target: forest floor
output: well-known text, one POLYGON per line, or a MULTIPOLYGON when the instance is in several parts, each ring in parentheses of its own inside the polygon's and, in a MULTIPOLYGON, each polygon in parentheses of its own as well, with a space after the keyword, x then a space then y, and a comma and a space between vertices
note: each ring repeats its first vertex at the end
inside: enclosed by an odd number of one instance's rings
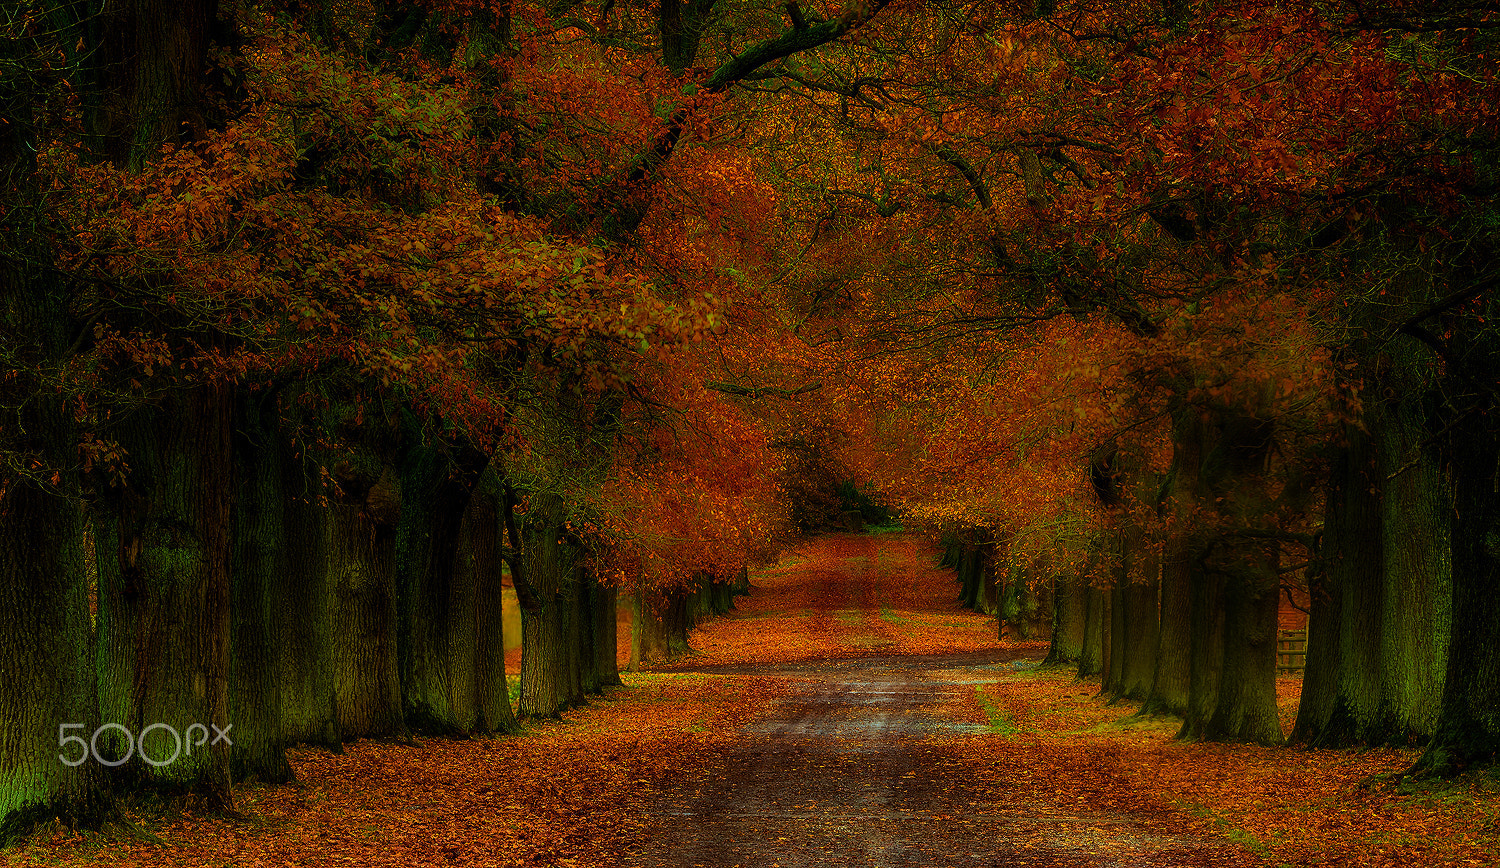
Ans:
MULTIPOLYGON (((996 642, 993 620, 957 609, 952 573, 933 566, 935 553, 910 536, 844 536, 817 538, 751 578, 756 590, 731 615, 702 626, 692 637, 699 654, 672 667, 625 675, 627 687, 514 738, 348 744, 342 756, 303 747, 290 752, 298 784, 237 789, 238 819, 209 815, 182 804, 136 809, 133 830, 44 830, 0 859, 18 865, 218 866, 301 865, 608 866, 740 868, 811 866, 1408 866, 1500 865, 1500 784, 1487 777, 1432 787, 1369 782, 1408 766, 1414 751, 1318 751, 1175 742, 1173 721, 1135 719, 1129 706, 1104 706, 1096 684, 1034 666, 1046 651, 1041 643, 996 642)), ((1298 683, 1288 677, 1279 686, 1285 724, 1295 711, 1298 683)))

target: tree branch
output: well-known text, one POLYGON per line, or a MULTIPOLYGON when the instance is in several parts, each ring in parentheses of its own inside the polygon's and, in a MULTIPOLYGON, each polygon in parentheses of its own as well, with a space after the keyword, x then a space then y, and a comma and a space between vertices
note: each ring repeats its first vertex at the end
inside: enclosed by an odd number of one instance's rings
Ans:
POLYGON ((756 399, 765 396, 785 397, 789 398, 819 390, 822 386, 821 382, 814 382, 790 389, 766 386, 749 387, 729 383, 710 381, 704 381, 703 386, 708 389, 728 394, 756 399))
POLYGON ((987 186, 975 168, 961 155, 947 146, 929 146, 929 151, 942 162, 956 170, 967 182, 979 201, 983 209, 990 211, 993 207, 993 201, 987 186))
POLYGON ((719 66, 704 84, 711 93, 721 91, 763 66, 796 53, 817 47, 839 38, 868 21, 888 4, 891 0, 853 0, 840 16, 829 21, 803 28, 793 28, 774 38, 761 41, 719 66))
POLYGON ((501 549, 502 558, 510 565, 519 607, 531 612, 540 612, 542 607, 525 571, 523 564, 523 551, 514 515, 515 495, 513 487, 509 481, 504 481, 503 486, 503 515, 509 546, 501 549))

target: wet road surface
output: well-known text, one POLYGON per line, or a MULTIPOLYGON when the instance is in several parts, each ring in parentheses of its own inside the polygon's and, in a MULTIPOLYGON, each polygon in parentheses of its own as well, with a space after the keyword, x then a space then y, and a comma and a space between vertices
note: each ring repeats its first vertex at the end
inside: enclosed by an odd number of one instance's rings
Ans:
POLYGON ((654 835, 630 862, 639 866, 731 868, 799 868, 803 866, 1030 866, 1034 868, 1082 868, 1086 866, 1208 866, 1252 864, 1256 861, 1225 841, 1171 834, 1128 814, 1083 810, 1041 792, 980 790, 966 774, 955 774, 933 737, 961 737, 983 731, 982 725, 957 722, 943 712, 1006 667, 1030 665, 1015 660, 1020 651, 997 650, 963 655, 858 658, 818 663, 707 667, 699 671, 784 676, 792 689, 768 718, 745 729, 732 751, 709 760, 704 775, 662 795, 656 808, 654 835))

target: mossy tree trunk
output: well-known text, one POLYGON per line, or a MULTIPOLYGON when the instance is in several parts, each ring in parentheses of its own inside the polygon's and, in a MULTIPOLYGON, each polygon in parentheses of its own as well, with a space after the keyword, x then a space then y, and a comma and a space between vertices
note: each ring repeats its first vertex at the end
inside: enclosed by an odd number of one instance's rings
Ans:
POLYGON ((0 500, 0 668, 5 674, 0 680, 0 846, 38 823, 56 817, 75 823, 92 823, 101 817, 105 803, 98 766, 91 757, 77 766, 66 764, 58 758, 65 754, 70 762, 82 753, 75 743, 59 744, 65 734, 89 739, 99 726, 94 675, 84 543, 84 520, 80 502, 18 480, 7 480, 6 494, 0 500))
MULTIPOLYGON (((1500 405, 1493 388, 1474 396, 1472 383, 1493 383, 1500 379, 1500 348, 1490 326, 1477 337, 1463 334, 1464 370, 1450 371, 1450 387, 1456 394, 1468 393, 1470 403, 1450 424, 1446 449, 1452 468, 1452 606, 1444 685, 1433 737, 1412 770, 1417 773, 1454 774, 1476 765, 1493 765, 1500 756, 1500 495, 1500 405)), ((1493 319, 1493 301, 1484 312, 1493 319)))
POLYGON ((38 823, 56 817, 75 822, 93 822, 106 807, 99 767, 91 759, 75 766, 59 761, 59 752, 73 759, 79 752, 59 745, 62 724, 79 724, 66 732, 88 738, 99 726, 85 546, 85 515, 75 466, 78 431, 64 398, 46 385, 46 374, 62 361, 72 340, 67 290, 50 276, 50 250, 35 229, 43 224, 36 209, 43 200, 35 175, 36 94, 29 92, 24 57, 6 56, 25 43, 0 40, 0 336, 17 367, 0 385, 0 448, 30 451, 58 471, 57 480, 30 480, 0 471, 0 702, 0 847, 38 823))
POLYGON ((1391 366, 1372 390, 1359 425, 1345 425, 1344 445, 1336 451, 1327 497, 1321 568, 1313 588, 1306 674, 1293 739, 1310 745, 1331 747, 1358 744, 1413 745, 1432 737, 1441 697, 1449 632, 1451 585, 1449 488, 1432 437, 1426 405, 1431 396, 1409 338, 1397 338, 1386 347, 1391 366))
POLYGON ((1344 425, 1345 446, 1336 450, 1331 466, 1321 550, 1322 563, 1312 582, 1303 690, 1293 734, 1294 740, 1314 746, 1337 746, 1359 743, 1373 736, 1381 702, 1379 654, 1380 647, 1381 575, 1383 536, 1375 448, 1363 425, 1344 425))
POLYGON ((289 744, 310 743, 340 752, 342 740, 338 702, 336 611, 335 589, 338 578, 332 567, 332 552, 327 543, 332 519, 329 509, 317 504, 321 490, 296 455, 282 453, 281 471, 285 482, 284 520, 285 570, 276 579, 272 592, 279 617, 279 683, 282 734, 289 744))
POLYGON ((112 496, 96 523, 98 546, 98 663, 101 721, 118 724, 136 737, 141 748, 132 750, 121 730, 112 729, 100 740, 101 750, 114 758, 131 757, 117 772, 120 777, 204 792, 221 805, 230 805, 230 745, 221 739, 191 750, 180 741, 194 725, 227 732, 230 624, 230 504, 232 500, 231 400, 227 387, 207 386, 171 394, 162 404, 124 424, 120 440, 130 458, 131 473, 125 487, 112 496))

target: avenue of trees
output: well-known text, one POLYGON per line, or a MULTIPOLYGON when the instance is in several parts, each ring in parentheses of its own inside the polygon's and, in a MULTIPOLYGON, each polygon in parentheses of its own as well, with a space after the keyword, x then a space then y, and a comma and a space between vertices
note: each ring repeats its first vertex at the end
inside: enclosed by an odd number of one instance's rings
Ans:
POLYGON ((615 612, 623 593, 634 597, 633 661, 681 653, 693 618, 727 609, 746 572, 796 532, 877 514, 856 478, 911 525, 948 539, 967 605, 990 612, 1145 712, 1181 715, 1183 737, 1281 743, 1274 692, 1277 601, 1293 585, 1311 600, 1308 666, 1294 740, 1311 745, 1426 745, 1415 772, 1447 774, 1494 760, 1500 737, 1500 337, 1495 328, 1499 14, 1487 3, 859 0, 842 6, 738 0, 390 0, 22 1, 0 9, 0 757, 0 841, 44 817, 96 820, 130 787, 200 792, 229 807, 236 779, 289 780, 285 746, 365 738, 506 733, 617 683, 615 612), (113 762, 156 723, 232 727, 232 740, 164 763, 61 763, 59 726, 113 762), (508 691, 499 601, 504 564, 524 616, 519 699, 508 691))

